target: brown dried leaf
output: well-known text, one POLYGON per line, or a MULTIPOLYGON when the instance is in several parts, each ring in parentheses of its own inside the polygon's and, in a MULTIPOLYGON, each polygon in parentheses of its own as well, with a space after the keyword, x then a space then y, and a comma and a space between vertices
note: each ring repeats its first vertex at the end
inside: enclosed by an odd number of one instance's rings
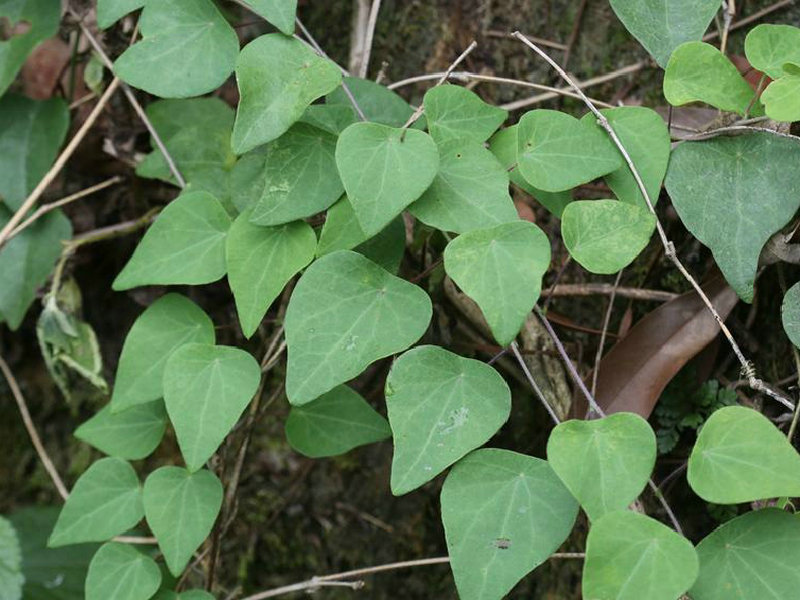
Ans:
MULTIPOLYGON (((648 418, 664 388, 683 366, 715 339, 720 332, 716 321, 695 292, 689 292, 656 308, 633 326, 626 337, 613 346, 600 362, 596 394, 597 403, 606 413, 633 412, 648 418)), ((739 298, 720 275, 715 275, 701 286, 723 319, 728 316, 739 298)), ((578 414, 584 414, 586 407, 582 407, 578 414)))
POLYGON ((42 42, 29 56, 23 66, 21 72, 24 92, 28 96, 35 99, 42 100, 52 97, 61 76, 68 64, 71 56, 71 49, 66 43, 57 38, 52 38, 42 42))

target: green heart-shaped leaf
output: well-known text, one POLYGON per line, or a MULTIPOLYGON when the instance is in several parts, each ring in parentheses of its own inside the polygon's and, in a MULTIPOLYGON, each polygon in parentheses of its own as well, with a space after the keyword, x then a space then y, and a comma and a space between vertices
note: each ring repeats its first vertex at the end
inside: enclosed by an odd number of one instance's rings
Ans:
POLYGON ((583 597, 588 600, 676 600, 692 586, 698 574, 698 559, 696 551, 690 542, 661 523, 641 514, 626 510, 609 513, 593 523, 588 534, 582 584, 583 597))
MULTIPOLYGON (((367 121, 395 127, 402 127, 414 112, 413 108, 400 96, 382 85, 370 80, 351 77, 344 77, 343 82, 355 99, 367 121)), ((338 87, 326 97, 326 103, 347 109, 351 116, 351 123, 357 121, 358 117, 349 96, 342 87, 338 87)), ((415 125, 419 124, 423 119, 419 119, 415 125)))
POLYGON ((254 358, 245 351, 233 347, 194 343, 182 345, 169 357, 164 370, 164 401, 188 469, 193 472, 201 468, 217 449, 254 396, 260 382, 261 370, 254 358))
POLYGON ((452 139, 439 145, 439 170, 430 186, 419 199, 409 206, 409 211, 420 220, 434 228, 461 233, 519 219, 509 192, 509 178, 507 172, 491 152, 480 143, 467 139, 452 139))
POLYGON ((765 108, 766 115, 775 121, 788 122, 800 121, 800 73, 798 74, 788 74, 777 80, 770 83, 761 95, 761 100, 765 108))
POLYGON ((160 467, 150 474, 145 481, 143 493, 144 509, 147 521, 155 536, 171 573, 177 577, 182 573, 195 551, 206 538, 210 532, 219 512, 223 497, 223 487, 215 475, 206 469, 192 473, 180 467, 160 467))
POLYGON ((212 91, 221 85, 233 71, 239 49, 239 42, 236 33, 211 0, 160 0, 156 2, 146 2, 139 21, 142 40, 127 49, 115 62, 114 69, 117 75, 127 83, 157 96, 169 98, 183 98, 201 95, 212 91))
POLYGON ((571 420, 561 423, 551 432, 547 446, 547 457, 553 469, 578 501, 593 522, 608 513, 627 508, 638 496, 646 485, 655 463, 656 453, 656 438, 649 424, 639 416, 631 413, 617 413, 601 419, 588 421, 571 420))
POLYGON ((54 161, 67 132, 69 121, 69 113, 65 101, 55 98, 44 101, 37 101, 13 94, 8 94, 0 99, 0 199, 10 209, 17 210, 46 173, 54 161))
POLYGON ((384 440, 390 437, 392 433, 387 421, 378 413, 356 392, 347 386, 341 385, 311 402, 302 406, 293 406, 285 425, 285 431, 288 442, 295 450, 309 457, 316 458, 341 455, 356 447, 384 440))
MULTIPOLYGON (((633 162, 644 184, 649 197, 653 205, 657 202, 661 187, 668 165, 671 147, 670 135, 664 120, 657 112, 645 107, 627 106, 602 111, 617 134, 633 162)), ((647 204, 628 165, 625 164, 617 170, 605 176, 605 181, 620 200, 647 209, 647 204)), ((594 121, 595 117, 592 113, 588 113, 581 119, 594 121)))
MULTIPOLYGON (((0 313, 5 319, 12 330, 16 330, 20 325, 28 309, 36 298, 36 293, 40 286, 45 283, 63 249, 62 242, 69 240, 73 234, 70 221, 58 210, 45 215, 6 243, 0 250, 0 313)), ((0 229, 9 222, 12 213, 0 203, 0 229)))
POLYGON ((250 223, 250 213, 243 213, 234 222, 229 232, 226 243, 226 259, 229 283, 233 293, 243 333, 249 338, 257 329, 269 307, 290 279, 313 260, 317 242, 313 229, 306 222, 298 221, 275 227, 263 227, 250 223))
POLYGON ((672 153, 665 183, 673 203, 682 221, 689 231, 711 250, 726 279, 743 300, 751 302, 759 255, 766 241, 790 220, 800 206, 800 171, 796 167, 800 162, 800 145, 797 141, 761 132, 749 134, 730 137, 721 136, 707 141, 681 143, 672 153), (730 235, 736 231, 747 231, 746 235, 730 235))
POLYGON ((647 245, 655 228, 655 218, 646 208, 613 200, 572 201, 564 210, 562 217, 562 237, 571 256, 588 271, 600 274, 611 274, 617 272, 632 262, 647 245))
POLYGON ((113 413, 110 405, 105 406, 94 416, 76 429, 75 436, 108 455, 129 460, 138 460, 149 456, 160 443, 166 427, 167 417, 162 400, 134 406, 120 413, 113 413))
POLYGON ((639 41, 658 63, 661 67, 665 67, 673 51, 684 42, 700 40, 720 6, 720 0, 611 0, 611 6, 628 31, 639 41))
POLYGON ((400 495, 414 490, 433 478, 471 451, 487 442, 507 420, 510 413, 511 403, 510 391, 502 378, 492 367, 476 360, 464 358, 435 346, 421 346, 405 353, 394 362, 386 382, 386 398, 389 422, 393 432, 394 448, 391 476, 391 487, 393 494, 400 495))
POLYGON ((789 63, 800 63, 800 28, 789 25, 779 24, 759 24, 748 32, 745 42, 745 54, 752 67, 766 74, 773 79, 778 79, 784 75, 784 64, 789 63))
POLYGON ((532 186, 550 192, 567 190, 614 171, 623 166, 623 158, 606 133, 593 121, 578 120, 568 114, 552 110, 537 109, 526 113, 519 122, 517 129, 517 155, 518 167, 522 175, 532 186))
POLYGON ((741 115, 745 115, 753 102, 755 92, 741 75, 735 65, 715 47, 703 42, 688 42, 679 47, 672 55, 666 68, 663 86, 664 96, 674 107, 697 101, 704 102, 722 110, 736 112, 741 115))
POLYGON ((0 3, 0 19, 8 19, 8 29, 14 32, 14 26, 23 25, 20 31, 0 40, 0 96, 2 96, 13 81, 28 56, 43 40, 55 36, 58 32, 61 14, 61 7, 59 3, 51 0, 5 0, 0 3))
POLYGON ((508 116, 507 111, 484 102, 477 94, 463 87, 452 85, 444 85, 431 88, 425 95, 423 102, 429 132, 438 145, 454 139, 469 140, 480 143, 486 141, 502 124, 508 116))
POLYGON ((404 350, 419 339, 427 328, 432 312, 430 299, 422 289, 394 276, 361 255, 350 251, 338 251, 318 259, 309 267, 296 285, 288 305, 284 322, 288 351, 286 386, 287 396, 293 405, 303 405, 358 375, 372 362, 404 350))
POLYGON ((700 564, 699 576, 690 591, 692 600, 743 600, 764 599, 789 600, 796 597, 800 584, 800 571, 796 568, 800 557, 800 520, 797 516, 775 508, 767 508, 746 513, 723 524, 701 541, 697 548, 700 564))
POLYGON ((564 541, 572 529, 578 510, 578 505, 552 470, 546 461, 505 450, 481 449, 470 454, 455 465, 444 483, 441 494, 442 516, 452 570, 461 600, 500 600, 527 574, 547 559, 564 541))
POLYGON ((115 23, 124 16, 144 6, 146 0, 97 0, 97 24, 102 29, 106 29, 115 23))
POLYGON ((530 195, 549 211, 556 216, 560 218, 564 208, 572 199, 571 191, 547 192, 530 185, 521 174, 517 161, 517 132, 518 126, 514 125, 497 132, 489 141, 489 150, 495 155, 509 175, 511 183, 530 195))
POLYGON ((428 134, 417 130, 395 128, 375 123, 359 122, 350 126, 340 135, 336 149, 336 161, 343 184, 361 227, 366 234, 373 235, 382 229, 407 206, 422 195, 435 178, 439 165, 439 154, 435 144, 428 134))
POLYGON ((92 541, 105 541, 116 535, 123 533, 138 523, 144 515, 141 486, 134 470, 128 462, 117 458, 103 458, 92 464, 79 478, 66 501, 48 542, 48 546, 53 547, 92 541))
MULTIPOLYGON (((358 118, 351 103, 348 98, 346 104, 333 104, 329 103, 321 104, 314 104, 308 107, 299 121, 312 126, 337 136, 349 126, 358 120, 358 118)), ((338 93, 334 90, 333 94, 338 93)))
MULTIPOLYGON (((207 191, 226 206, 232 205, 232 171, 236 162, 236 157, 231 148, 231 135, 235 114, 233 109, 218 97, 161 100, 148 104, 146 113, 180 172, 193 191, 207 191)), ((178 185, 163 155, 155 141, 151 139, 152 152, 145 157, 136 169, 136 174, 141 177, 158 179, 178 185)))
POLYGON ((178 284, 199 285, 216 281, 225 275, 225 238, 231 223, 230 217, 218 200, 206 192, 184 192, 164 208, 142 239, 128 262, 111 285, 113 289, 119 291, 145 285, 163 285, 178 284))
POLYGON ((265 184, 260 198, 254 203, 250 220, 257 225, 278 225, 298 219, 309 217, 326 209, 339 199, 344 189, 339 177, 335 159, 336 137, 330 133, 304 123, 297 123, 282 136, 268 145, 266 150, 264 176, 265 184))
POLYGON ((236 63, 236 76, 240 94, 240 100, 233 131, 232 144, 236 153, 241 154, 280 137, 301 117, 308 106, 316 99, 328 93, 341 84, 341 74, 338 68, 330 61, 317 55, 299 40, 280 34, 266 34, 252 41, 241 52, 236 63))
POLYGON ((213 344, 215 339, 214 325, 206 313, 190 300, 178 294, 167 294, 153 303, 137 318, 126 337, 120 357, 111 402, 112 412, 118 412, 132 406, 151 402, 163 397, 163 372, 167 360, 175 350, 184 344, 193 342, 213 344))
POLYGON ((22 596, 22 591, 25 581, 25 577, 22 572, 22 558, 18 536, 11 522, 0 516, 0 596, 9 600, 20 600, 22 596))
POLYGON ((550 264, 550 244, 545 234, 534 224, 524 221, 518 221, 484 229, 475 230, 460 236, 448 244, 444 253, 444 265, 447 273, 465 293, 478 303, 498 343, 505 346, 515 338, 540 295, 542 279, 550 264))
POLYGON ((155 594, 161 583, 162 576, 158 566, 152 559, 130 546, 122 543, 111 542, 103 545, 96 553, 89 566, 85 586, 85 600, 148 600, 155 594))
POLYGON ((800 283, 797 283, 787 290, 782 303, 781 310, 782 322, 784 330, 790 340, 795 346, 800 348, 800 283))
POLYGON ((730 406, 718 410, 711 415, 702 428, 691 454, 688 465, 688 481, 693 490, 706 501, 721 504, 734 504, 783 496, 800 496, 800 457, 782 433, 765 417, 753 409, 739 406, 730 406))
POLYGON ((262 16, 286 35, 291 36, 295 30, 295 18, 297 6, 297 0, 247 0, 246 3, 257 13, 262 16))

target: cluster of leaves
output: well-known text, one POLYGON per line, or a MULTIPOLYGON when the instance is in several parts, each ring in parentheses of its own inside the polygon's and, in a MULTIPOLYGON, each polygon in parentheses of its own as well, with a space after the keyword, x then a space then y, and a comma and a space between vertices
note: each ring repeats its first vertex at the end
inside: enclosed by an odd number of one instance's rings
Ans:
MULTIPOLYGON (((449 469, 441 493, 442 516, 456 587, 463 600, 499 600, 565 542, 581 508, 591 521, 582 579, 585 598, 671 600, 688 591, 694 600, 791 598, 800 584, 800 520, 775 508, 749 512, 719 527, 697 545, 652 518, 628 509, 649 482, 657 453, 656 435, 645 420, 629 413, 559 424, 550 434, 546 460, 494 448, 482 448, 509 418, 511 391, 494 367, 434 345, 418 345, 433 315, 426 291, 397 275, 406 240, 405 211, 429 228, 458 235, 443 250, 444 271, 480 308, 496 341, 504 347, 514 340, 537 301, 550 260, 550 243, 542 229, 518 217, 509 193, 510 182, 524 189, 561 219, 562 240, 573 258, 591 273, 614 274, 632 262, 649 242, 657 223, 651 207, 664 183, 686 228, 711 249, 729 283, 744 301, 752 300, 760 249, 800 208, 799 142, 764 131, 682 143, 671 151, 669 130, 655 110, 624 106, 603 111, 641 178, 641 187, 622 153, 590 113, 580 119, 554 110, 532 110, 504 129, 507 114, 461 86, 438 85, 424 95, 421 113, 377 83, 345 76, 334 63, 292 37, 295 3, 252 0, 249 5, 281 31, 260 36, 240 50, 237 34, 211 0, 100 0, 97 20, 104 27, 139 7, 141 39, 116 59, 115 75, 158 98, 146 111, 188 185, 157 217, 114 282, 115 291, 150 285, 204 285, 227 277, 244 337, 253 336, 273 302, 299 273, 283 321, 288 352, 285 387, 291 407, 286 437, 299 452, 317 458, 392 437, 391 492, 410 493, 449 469), (347 384, 373 363, 396 354, 384 387, 388 421, 347 384), (217 89, 234 71, 241 99, 235 111, 216 98, 196 98, 217 89), (615 198, 573 201, 573 188, 603 177, 615 198), (306 219, 327 212, 319 237, 306 219), (754 197, 770 199, 754 209, 754 197)), ((169 293, 145 309, 126 336, 109 404, 74 433, 107 456, 90 465, 70 493, 48 540, 51 547, 101 541, 85 580, 86 599, 208 598, 206 591, 175 592, 152 555, 114 539, 146 520, 170 574, 178 578, 209 534, 223 505, 223 484, 206 466, 260 388, 262 367, 246 350, 216 343, 214 324, 201 308, 181 294, 169 293), (146 458, 158 447, 168 424, 175 430, 184 465, 163 465, 141 479, 130 462, 146 458)), ((748 58, 773 80, 760 101, 723 54, 699 40, 718 7, 717 1, 660 3, 611 1, 622 21, 665 68, 664 94, 674 106, 698 100, 730 112, 795 118, 797 107, 797 29, 761 26, 748 36, 748 58)), ((761 413, 735 405, 717 409, 719 394, 705 391, 714 401, 701 407, 704 424, 689 459, 688 480, 696 494, 710 503, 733 504, 800 495, 800 457, 779 430, 761 413)), ((7 221, 49 166, 66 132, 68 117, 62 101, 37 102, 9 94, 0 99, 0 221, 7 221)), ((68 220, 56 210, 14 238, 0 252, 0 315, 16 329, 72 232, 68 220)), ((0 1, 0 16, 33 22, 30 32, 0 44, 0 84, 7 86, 27 52, 52 29, 53 3, 0 1)), ((20 559, 13 528, 0 520, 0 585, 7 597, 20 597, 20 559)), ((64 318, 57 288, 48 293, 40 327, 52 347, 80 334, 80 324, 64 318)), ((176 183, 165 157, 157 149, 137 166, 137 175, 176 183)), ((800 287, 785 296, 784 322, 791 340, 800 342, 800 287)), ((98 364, 81 364, 88 377, 99 373, 98 364)))

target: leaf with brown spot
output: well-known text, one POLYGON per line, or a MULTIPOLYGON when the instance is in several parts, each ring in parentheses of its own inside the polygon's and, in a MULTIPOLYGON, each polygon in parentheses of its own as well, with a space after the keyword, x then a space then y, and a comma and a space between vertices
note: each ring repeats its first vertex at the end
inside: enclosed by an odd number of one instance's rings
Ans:
MULTIPOLYGON (((664 388, 683 366, 715 339, 719 332, 717 323, 697 294, 692 291, 667 302, 651 312, 633 326, 627 335, 610 349, 600 362, 597 384, 596 399, 600 407, 608 414, 626 411, 636 413, 645 418, 649 417, 664 388)), ((727 317, 738 301, 737 295, 718 273, 701 286, 723 319, 727 317)), ((577 414, 585 413, 585 405, 576 407, 577 414)))

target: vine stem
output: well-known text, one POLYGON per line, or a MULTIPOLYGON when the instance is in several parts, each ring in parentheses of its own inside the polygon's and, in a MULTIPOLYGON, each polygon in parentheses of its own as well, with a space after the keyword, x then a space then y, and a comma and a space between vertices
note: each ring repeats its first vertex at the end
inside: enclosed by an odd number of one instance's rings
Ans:
MULTIPOLYGON (((477 43, 474 39, 469 45, 456 59, 447 69, 433 86, 434 88, 443 84, 450 76, 455 69, 477 46, 477 43)), ((405 130, 418 120, 424 110, 424 104, 420 102, 420 104, 408 120, 403 126, 403 130, 405 130)))
POLYGON ((4 245, 29 211, 30 211, 56 177, 77 148, 102 112, 107 103, 121 82, 116 76, 96 104, 87 118, 65 148, 60 154, 52 166, 0 232, 0 249, 4 245))
POLYGON ((598 344, 598 348, 596 353, 594 366, 592 374, 591 392, 593 396, 595 395, 599 371, 599 368, 603 353, 605 343, 616 296, 623 272, 621 269, 617 275, 609 299, 608 304, 603 323, 601 336, 598 344))
POLYGON ((589 110, 594 114, 598 123, 607 133, 623 157, 636 182, 637 186, 645 201, 649 210, 655 219, 656 229, 667 257, 694 289, 714 318, 737 358, 750 388, 771 397, 785 405, 792 405, 787 399, 772 390, 761 380, 757 377, 753 365, 745 356, 719 313, 694 277, 689 273, 678 257, 674 245, 669 239, 655 211, 653 203, 639 172, 610 122, 583 92, 574 81, 549 55, 517 30, 510 35, 522 42, 548 63, 568 85, 573 87, 589 110))
MULTIPOLYGON (((263 600, 294 592, 303 591, 310 593, 321 587, 338 582, 348 584, 354 589, 358 589, 364 586, 364 581, 343 582, 340 580, 382 572, 409 568, 442 564, 448 564, 451 559, 447 556, 424 559, 396 562, 348 571, 324 576, 317 576, 305 581, 269 590, 246 597, 242 600, 263 600)), ((585 553, 554 553, 549 557, 555 559, 585 559, 585 553)))

